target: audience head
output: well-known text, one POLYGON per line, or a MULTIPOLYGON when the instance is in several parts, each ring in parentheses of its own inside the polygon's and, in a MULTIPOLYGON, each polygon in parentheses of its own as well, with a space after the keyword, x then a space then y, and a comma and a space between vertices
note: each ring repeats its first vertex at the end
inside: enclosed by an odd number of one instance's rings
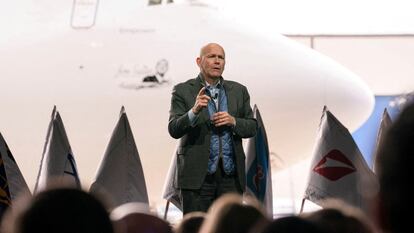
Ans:
POLYGON ((112 211, 111 215, 111 219, 113 222, 116 233, 172 233, 172 229, 169 223, 154 215, 150 213, 148 208, 148 204, 140 203, 127 203, 116 208, 112 211))
POLYGON ((376 218, 377 224, 381 227, 383 231, 395 233, 404 232, 411 227, 413 204, 411 200, 414 194, 412 190, 412 168, 414 156, 414 105, 411 103, 405 107, 399 116, 386 133, 383 142, 379 146, 376 158, 378 167, 377 175, 379 179, 380 189, 376 204, 376 218))
POLYGON ((265 213, 258 203, 254 200, 249 198, 243 200, 242 196, 235 194, 225 194, 215 201, 208 211, 207 217, 201 227, 200 233, 246 233, 257 224, 261 222, 268 222, 265 213))
POLYGON ((200 229, 202 224, 206 217, 206 213, 202 212, 191 212, 183 216, 183 218, 177 226, 175 230, 175 233, 198 233, 200 229))
POLYGON ((259 232, 264 233, 331 233, 329 232, 325 232, 325 231, 315 224, 309 221, 304 219, 297 216, 289 216, 287 217, 282 217, 274 220, 269 224, 262 230, 259 232))
POLYGON ((64 233, 113 233, 112 225, 109 216, 102 203, 95 197, 79 189, 69 188, 56 188, 43 191, 37 194, 31 199, 27 199, 24 204, 12 209, 11 213, 9 213, 6 225, 3 230, 10 233, 57 233, 55 232, 64 233))
POLYGON ((308 213, 305 213, 301 215, 304 219, 314 223, 327 232, 334 233, 374 233, 374 228, 365 215, 361 210, 351 206, 339 200, 330 200, 325 203, 323 209, 308 213))

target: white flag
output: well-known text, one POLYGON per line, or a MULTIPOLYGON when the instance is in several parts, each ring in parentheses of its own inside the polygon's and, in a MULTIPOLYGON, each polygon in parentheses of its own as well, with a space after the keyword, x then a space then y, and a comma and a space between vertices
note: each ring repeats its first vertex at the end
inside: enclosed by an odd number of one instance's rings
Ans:
POLYGON ((58 182, 63 182, 67 186, 71 186, 81 188, 78 172, 73 153, 60 115, 55 106, 52 112, 51 120, 48 129, 40 167, 34 192, 36 193, 42 191, 49 185, 58 182))
POLYGON ((254 107, 254 116, 257 121, 258 128, 257 129, 257 133, 254 137, 247 139, 246 153, 246 193, 251 195, 257 198, 264 206, 269 216, 273 217, 273 204, 271 172, 271 167, 269 150, 266 132, 264 126, 260 113, 256 105, 254 107))
POLYGON ((172 203, 179 209, 182 211, 182 205, 181 200, 180 191, 177 187, 177 149, 179 146, 181 141, 180 139, 178 143, 173 155, 164 185, 163 190, 163 198, 172 203))
POLYGON ((323 200, 329 198, 338 198, 353 206, 358 207, 365 211, 368 211, 368 204, 366 198, 370 197, 373 193, 377 191, 378 186, 376 178, 374 174, 369 168, 361 154, 349 131, 334 117, 334 115, 324 108, 324 110, 320 125, 312 163, 311 164, 308 186, 305 192, 305 198, 310 200, 318 204, 323 205, 323 200))
POLYGON ((126 113, 124 107, 122 107, 119 120, 113 132, 100 165, 95 179, 90 188, 90 192, 95 193, 100 193, 108 196, 112 202, 110 208, 112 209, 125 203, 134 202, 149 203, 145 179, 139 155, 126 113))
POLYGON ((19 196, 24 195, 30 195, 30 191, 18 166, 8 146, 1 133, 0 134, 0 221, 4 212, 19 196))
POLYGON ((383 113, 380 125, 377 136, 376 144, 376 148, 373 159, 373 169, 376 174, 377 170, 376 172, 377 164, 376 166, 377 161, 377 154, 379 146, 382 144, 386 132, 391 125, 392 123, 391 119, 387 110, 387 108, 385 108, 383 113))

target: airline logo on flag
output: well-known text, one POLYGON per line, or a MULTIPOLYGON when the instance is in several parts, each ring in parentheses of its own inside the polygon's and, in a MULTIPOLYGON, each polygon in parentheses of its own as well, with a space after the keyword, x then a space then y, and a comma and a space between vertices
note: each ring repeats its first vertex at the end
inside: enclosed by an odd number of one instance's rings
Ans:
POLYGON ((365 211, 369 211, 369 200, 366 199, 372 196, 373 192, 378 189, 376 178, 369 168, 347 128, 330 112, 324 107, 317 139, 308 182, 304 198, 321 205, 323 205, 324 200, 331 198, 338 198, 351 205, 360 208, 365 211))
POLYGON ((78 173, 76 167, 75 159, 71 153, 68 153, 67 158, 68 164, 66 164, 66 170, 65 168, 64 173, 71 176, 75 179, 76 187, 81 187, 81 186, 78 173))
POLYGON ((323 157, 313 169, 313 171, 330 180, 335 181, 347 175, 356 171, 355 167, 352 163, 340 150, 334 149, 329 152, 328 154, 323 157))
POLYGON ((77 188, 81 188, 80 180, 72 150, 68 139, 62 119, 55 105, 51 116, 51 120, 48 127, 46 139, 42 155, 41 163, 35 188, 33 192, 37 193, 45 189, 52 182, 64 182, 66 185, 77 188))
POLYGON ((254 106, 254 116, 257 121, 257 132, 255 136, 247 140, 247 144, 245 148, 246 160, 246 193, 250 194, 258 199, 264 206, 269 216, 273 216, 273 205, 271 173, 270 161, 269 154, 270 156, 266 132, 260 113, 257 107, 258 106, 254 106))
POLYGON ((257 153, 247 173, 247 185, 259 200, 263 202, 265 197, 267 181, 268 167, 268 156, 267 158, 268 152, 264 150, 266 148, 263 137, 263 131, 261 127, 259 127, 256 137, 255 143, 256 153, 257 153))
POLYGON ((263 186, 263 182, 265 177, 265 174, 263 173, 263 169, 261 165, 257 165, 256 168, 256 172, 253 177, 254 185, 255 188, 257 193, 260 193, 261 190, 260 187, 263 186), (262 182, 262 185, 259 184, 261 184, 262 182))
POLYGON ((5 211, 9 206, 13 205, 14 200, 16 200, 19 196, 24 195, 30 194, 30 191, 26 183, 8 146, 1 133, 0 134, 0 221, 5 211))

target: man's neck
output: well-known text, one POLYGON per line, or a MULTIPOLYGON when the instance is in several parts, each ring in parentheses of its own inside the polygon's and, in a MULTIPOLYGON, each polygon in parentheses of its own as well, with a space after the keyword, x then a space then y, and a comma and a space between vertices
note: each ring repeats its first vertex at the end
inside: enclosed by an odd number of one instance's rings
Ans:
POLYGON ((215 78, 211 78, 207 77, 204 76, 204 78, 207 84, 210 85, 214 86, 220 81, 220 77, 215 78))

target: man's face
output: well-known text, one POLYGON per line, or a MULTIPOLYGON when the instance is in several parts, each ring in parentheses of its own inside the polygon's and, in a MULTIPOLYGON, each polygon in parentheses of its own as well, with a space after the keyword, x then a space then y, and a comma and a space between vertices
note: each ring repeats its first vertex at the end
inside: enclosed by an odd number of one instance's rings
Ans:
POLYGON ((197 63, 200 68, 201 72, 205 78, 210 79, 216 79, 220 78, 224 70, 225 64, 225 55, 224 50, 220 46, 215 44, 211 44, 204 48, 200 57, 197 58, 197 63))

